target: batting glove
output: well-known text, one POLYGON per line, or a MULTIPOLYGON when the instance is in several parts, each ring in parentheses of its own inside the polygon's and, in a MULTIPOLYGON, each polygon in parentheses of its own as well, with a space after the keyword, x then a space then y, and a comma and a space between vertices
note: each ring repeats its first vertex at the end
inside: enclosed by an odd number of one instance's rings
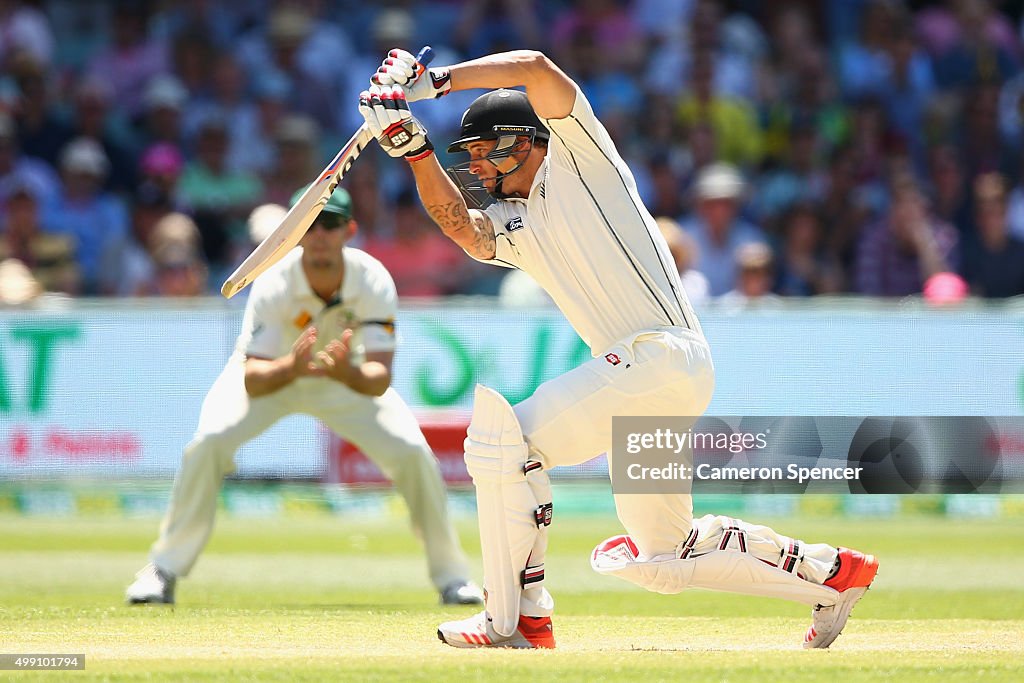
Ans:
POLYGON ((392 50, 377 71, 371 78, 371 84, 386 86, 398 85, 403 87, 407 101, 412 102, 424 99, 432 99, 442 97, 451 90, 450 70, 446 67, 427 69, 409 52, 397 48, 392 50))
POLYGON ((433 153, 434 148, 427 136, 427 131, 418 120, 411 115, 403 88, 399 85, 383 86, 374 85, 360 94, 359 110, 366 122, 368 128, 386 152, 394 158, 404 157, 409 161, 417 161, 426 157, 433 153))

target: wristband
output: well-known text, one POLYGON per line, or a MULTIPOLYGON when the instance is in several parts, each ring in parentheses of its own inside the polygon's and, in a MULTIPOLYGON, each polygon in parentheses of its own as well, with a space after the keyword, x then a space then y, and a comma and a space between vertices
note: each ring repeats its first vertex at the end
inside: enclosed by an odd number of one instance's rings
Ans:
POLYGON ((434 153, 434 147, 429 138, 425 138, 424 145, 414 151, 405 154, 404 157, 410 163, 424 159, 434 153))

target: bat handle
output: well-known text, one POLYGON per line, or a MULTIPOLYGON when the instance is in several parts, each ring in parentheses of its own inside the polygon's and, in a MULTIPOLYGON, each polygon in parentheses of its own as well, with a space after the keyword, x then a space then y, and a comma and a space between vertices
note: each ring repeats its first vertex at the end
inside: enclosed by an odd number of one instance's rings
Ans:
POLYGON ((417 64, 418 62, 417 69, 416 80, 418 80, 426 70, 426 67, 433 61, 435 54, 431 46, 427 45, 422 47, 416 56, 417 64))

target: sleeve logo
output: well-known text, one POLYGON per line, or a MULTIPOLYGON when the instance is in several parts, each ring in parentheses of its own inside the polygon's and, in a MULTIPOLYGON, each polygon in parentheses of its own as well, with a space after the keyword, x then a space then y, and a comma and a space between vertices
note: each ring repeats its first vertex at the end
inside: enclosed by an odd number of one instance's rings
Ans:
POLYGON ((505 228, 507 232, 512 232, 523 228, 524 224, 521 216, 516 216, 505 223, 505 228))

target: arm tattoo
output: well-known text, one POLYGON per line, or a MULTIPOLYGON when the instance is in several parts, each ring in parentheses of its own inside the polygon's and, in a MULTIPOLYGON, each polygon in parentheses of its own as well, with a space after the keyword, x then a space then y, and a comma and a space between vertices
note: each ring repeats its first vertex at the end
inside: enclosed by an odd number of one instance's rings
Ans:
POLYGON ((446 235, 475 257, 486 260, 494 258, 496 251, 494 229, 489 217, 481 213, 470 215, 464 202, 458 201, 445 204, 432 204, 425 207, 430 216, 446 235))
POLYGON ((486 260, 493 259, 496 254, 496 239, 494 227, 489 216, 481 212, 477 212, 473 217, 473 221, 475 226, 475 236, 473 242, 471 253, 478 258, 486 260))

